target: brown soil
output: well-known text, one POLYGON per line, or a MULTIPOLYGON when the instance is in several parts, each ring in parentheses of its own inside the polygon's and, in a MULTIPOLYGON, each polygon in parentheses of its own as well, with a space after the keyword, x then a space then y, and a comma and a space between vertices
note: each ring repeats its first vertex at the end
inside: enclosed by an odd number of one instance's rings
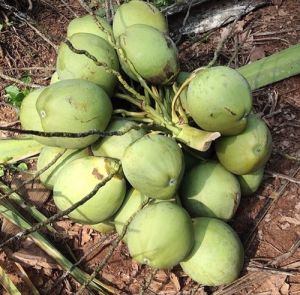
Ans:
MULTIPOLYGON (((215 294, 300 294, 300 252, 297 248, 292 252, 288 252, 300 236, 300 189, 299 185, 300 129, 300 75, 254 92, 254 110, 261 114, 271 130, 275 148, 266 170, 278 176, 266 178, 258 192, 254 196, 242 199, 240 207, 231 224, 238 233, 244 243, 246 260, 242 280, 221 288, 202 288, 185 275, 178 266, 170 271, 158 271, 145 294, 215 294), (289 176, 291 180, 281 179, 281 174, 289 176), (288 159, 291 156, 299 159, 288 159)), ((236 32, 226 43, 219 60, 220 64, 227 64, 239 45, 239 50, 232 59, 231 66, 236 67, 279 51, 300 42, 300 6, 298 0, 274 1, 272 4, 249 14, 238 22, 236 32)), ((4 74, 19 79, 27 72, 31 75, 33 84, 47 85, 54 70, 56 55, 55 48, 47 42, 23 21, 13 20, 13 15, 7 11, 1 18, 11 21, 0 31, 0 67, 4 74)), ((0 249, 0 264, 9 274, 23 294, 33 294, 15 262, 19 262, 36 288, 42 294, 74 294, 79 286, 70 276, 57 285, 57 279, 63 274, 58 266, 43 252, 33 245, 29 239, 0 249)), ((100 234, 90 228, 64 219, 54 224, 61 235, 57 237, 50 237, 55 246, 74 262, 87 253, 89 248, 100 241, 102 245, 86 257, 79 266, 89 274, 109 251, 114 234, 100 234), (73 252, 73 259, 68 248, 73 252)), ((34 26, 49 40, 57 46, 64 39, 67 24, 76 14, 81 15, 85 13, 76 0, 33 1, 33 9, 26 12, 27 0, 19 7, 35 21, 34 26)), ((101 273, 100 279, 120 290, 121 294, 138 294, 151 272, 149 268, 136 264, 130 257, 126 247, 123 243, 115 251, 108 264, 101 273)), ((182 41, 179 47, 182 69, 190 71, 207 63, 212 57, 217 45, 228 26, 215 32, 205 39, 198 36, 182 41)), ((4 94, 4 88, 13 83, 5 79, 0 79, 0 124, 15 123, 18 117, 17 110, 9 105, 4 94)), ((43 192, 43 199, 37 200, 37 196, 27 197, 48 216, 56 212, 54 204, 43 192)), ((16 228, 2 219, 0 242, 17 232, 16 228)), ((10 183, 21 175, 7 170, 4 180, 10 183)), ((29 166, 34 170, 34 161, 30 161, 29 166)), ((8 135, 1 132, 2 137, 8 135)))

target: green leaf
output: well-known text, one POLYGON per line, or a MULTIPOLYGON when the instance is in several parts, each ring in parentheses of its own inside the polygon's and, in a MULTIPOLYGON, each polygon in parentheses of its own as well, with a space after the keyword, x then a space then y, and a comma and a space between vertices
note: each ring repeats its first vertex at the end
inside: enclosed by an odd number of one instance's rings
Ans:
POLYGON ((28 167, 26 163, 23 162, 19 164, 18 163, 17 168, 18 170, 24 172, 22 171, 27 171, 28 169, 28 167))
POLYGON ((8 99, 8 102, 14 106, 19 108, 24 98, 30 91, 31 90, 26 89, 22 91, 15 85, 9 85, 9 86, 5 88, 5 92, 8 99))
POLYGON ((20 93, 20 89, 15 85, 10 85, 5 88, 5 92, 9 98, 13 99, 20 93))
POLYGON ((22 76, 20 80, 25 83, 31 83, 32 79, 30 75, 28 74, 24 74, 26 75, 22 76))

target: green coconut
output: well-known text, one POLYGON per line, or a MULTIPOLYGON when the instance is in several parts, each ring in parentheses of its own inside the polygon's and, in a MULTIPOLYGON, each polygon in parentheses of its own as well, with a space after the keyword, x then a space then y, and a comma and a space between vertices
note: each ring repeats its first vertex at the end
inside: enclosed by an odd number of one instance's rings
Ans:
MULTIPOLYGON (((133 215, 141 209, 144 202, 145 202, 149 199, 144 195, 139 192, 139 191, 132 188, 132 189, 129 190, 121 207, 115 216, 114 221, 116 230, 119 235, 121 235, 125 225, 133 215)), ((127 237, 126 233, 123 239, 126 241, 126 235, 127 237)))
POLYGON ((50 85, 55 83, 61 80, 59 78, 58 76, 58 73, 56 72, 54 72, 52 76, 50 81, 50 85))
POLYGON ((194 243, 193 228, 191 219, 185 210, 173 202, 158 202, 160 203, 150 205, 141 210, 134 218, 128 227, 127 238, 129 252, 133 259, 142 264, 146 264, 154 268, 163 269, 170 268, 182 261, 189 253, 194 243))
POLYGON ((126 178, 134 188, 149 197, 157 199, 169 199, 173 197, 180 183, 184 169, 184 159, 183 154, 176 141, 166 136, 155 134, 149 134, 137 140, 127 148, 122 159, 122 165, 126 178))
MULTIPOLYGON (((156 29, 146 25, 138 24, 130 27, 118 38, 118 44, 124 51, 127 59, 130 61, 137 72, 141 76, 146 80, 153 84, 165 84, 171 82, 175 77, 179 71, 179 65, 177 55, 177 50, 175 45, 171 39, 156 29)), ((137 81, 137 77, 132 72, 126 60, 125 60, 120 57, 120 62, 123 70, 133 79, 137 81)))
POLYGON ((115 38, 116 38, 125 32, 127 29, 129 27, 136 24, 142 24, 150 26, 155 28, 163 33, 168 33, 168 25, 166 20, 164 16, 156 7, 149 3, 142 1, 138 1, 134 0, 127 3, 122 4, 117 10, 113 20, 113 31, 115 38))
POLYGON ((189 213, 193 217, 215 217, 227 221, 231 219, 235 213, 239 204, 241 194, 239 182, 235 176, 218 163, 214 161, 206 161, 208 162, 201 163, 192 168, 189 172, 184 175, 180 189, 180 196, 183 206, 189 213))
POLYGON ((253 172, 248 174, 242 175, 237 176, 239 183, 240 183, 241 191, 242 196, 247 196, 251 195, 257 191, 263 179, 264 171, 264 167, 262 167, 256 171, 253 172))
POLYGON ((247 127, 241 134, 233 136, 223 137, 217 140, 215 147, 217 156, 222 165, 231 172, 238 175, 242 175, 252 173, 265 165, 271 155, 272 145, 272 136, 266 124, 254 114, 250 114, 248 120, 247 127))
MULTIPOLYGON (((82 54, 78 54, 70 50, 68 46, 64 43, 59 46, 57 61, 57 72, 60 80, 73 79, 79 79, 88 80, 97 84, 103 88, 109 96, 113 93, 117 80, 116 76, 106 71, 103 67, 96 65, 94 61, 82 54)), ((96 58, 100 62, 104 64, 111 69, 118 71, 119 69, 119 64, 117 54, 111 45, 103 39, 93 34, 82 33, 78 33, 71 36, 69 40, 76 49, 85 50, 96 58)))
MULTIPOLYGON (((26 130, 43 131, 43 127, 42 126, 40 117, 36 108, 36 103, 39 96, 43 91, 46 88, 44 87, 31 91, 25 98, 24 98, 21 105, 20 110, 19 116, 22 128, 26 130)), ((37 136, 33 136, 33 139, 37 141, 42 144, 47 145, 51 144, 52 140, 53 139, 45 137, 37 136)))
POLYGON ((201 217, 193 220, 195 243, 191 252, 187 258, 183 261, 180 264, 185 273, 198 283, 207 286, 218 286, 224 284, 230 283, 237 279, 243 266, 244 258, 244 252, 243 247, 239 238, 235 231, 223 221, 213 218, 201 217))
POLYGON ((241 133, 245 129, 247 122, 247 117, 251 110, 252 106, 252 99, 250 86, 245 78, 235 70, 224 66, 217 66, 199 71, 194 79, 189 84, 187 92, 187 107, 193 119, 200 128, 209 131, 217 131, 224 135, 233 135, 241 133))
MULTIPOLYGON (((108 124, 112 113, 112 105, 110 100, 105 91, 95 84, 85 80, 78 80, 63 80, 46 87, 39 96, 36 105, 42 124, 43 130, 49 132, 70 132, 75 133, 86 132, 92 130, 104 131, 108 124)), ((52 137, 49 145, 73 149, 77 149, 85 147, 96 141, 100 135, 91 135, 85 137, 73 138, 52 137)))
POLYGON ((109 233, 115 231, 115 227, 113 222, 110 220, 106 221, 103 221, 103 222, 92 225, 91 226, 93 229, 101 233, 109 233))
POLYGON ((96 21, 94 16, 90 15, 84 15, 86 16, 79 17, 72 20, 69 24, 67 30, 67 37, 70 37, 75 34, 80 33, 85 33, 97 35, 97 36, 102 38, 108 42, 109 42, 108 36, 106 32, 105 31, 109 32, 112 36, 112 29, 109 23, 103 18, 96 16, 97 20, 96 21), (98 20, 99 24, 105 29, 103 30, 97 23, 98 20))
MULTIPOLYGON (((132 143, 146 134, 145 129, 141 128, 137 129, 132 129, 128 132, 121 136, 108 136, 99 140, 92 145, 92 151, 95 156, 101 156, 114 158, 118 159, 122 159, 124 153, 127 147, 132 143)), ((138 127, 137 123, 124 119, 113 119, 110 123, 106 130, 110 132, 113 131, 124 131, 132 127, 138 127)))
POLYGON ((43 148, 38 158, 37 165, 37 170, 39 171, 49 165, 59 153, 63 153, 53 165, 40 175, 40 180, 48 189, 53 189, 55 183, 57 179, 59 173, 64 166, 73 160, 88 156, 91 154, 88 148, 83 149, 79 150, 65 149, 54 147, 47 146, 43 148))
MULTIPOLYGON (((72 161, 63 167, 58 176, 54 186, 53 197, 55 203, 59 210, 65 210, 80 200, 93 191, 93 190, 100 182, 114 171, 116 166, 116 161, 108 158, 89 156, 72 161)), ((121 173, 117 173, 116 175, 97 191, 97 193, 89 200, 67 215, 77 222, 88 224, 95 224, 103 222, 112 217, 120 207, 125 196, 126 190, 126 181, 121 173)))

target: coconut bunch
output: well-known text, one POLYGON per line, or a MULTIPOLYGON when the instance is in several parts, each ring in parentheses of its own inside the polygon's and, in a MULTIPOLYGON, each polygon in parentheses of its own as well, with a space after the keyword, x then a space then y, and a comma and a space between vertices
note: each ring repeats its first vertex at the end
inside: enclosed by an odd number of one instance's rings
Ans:
POLYGON ((31 92, 24 100, 21 107, 20 118, 23 128, 51 133, 58 132, 76 135, 72 136, 34 136, 35 140, 45 145, 38 159, 37 170, 48 168, 40 177, 41 182, 53 191, 53 199, 59 210, 65 210, 88 195, 93 194, 91 198, 68 215, 74 221, 90 225, 101 233, 116 230, 127 245, 132 258, 141 263, 160 269, 169 269, 179 264, 188 275, 200 284, 214 286, 232 282, 238 277, 243 265, 243 248, 238 236, 227 222, 233 218, 242 196, 249 196, 257 190, 262 180, 263 170, 271 152, 271 135, 265 123, 253 113, 251 90, 246 79, 234 69, 222 66, 201 68, 191 73, 180 72, 176 46, 168 35, 168 24, 158 9, 146 2, 134 0, 120 6, 115 15, 112 26, 100 17, 88 15, 72 20, 68 26, 67 41, 60 45, 57 58, 56 70, 49 86, 31 92), (101 132, 105 132, 111 136, 102 137, 101 132))

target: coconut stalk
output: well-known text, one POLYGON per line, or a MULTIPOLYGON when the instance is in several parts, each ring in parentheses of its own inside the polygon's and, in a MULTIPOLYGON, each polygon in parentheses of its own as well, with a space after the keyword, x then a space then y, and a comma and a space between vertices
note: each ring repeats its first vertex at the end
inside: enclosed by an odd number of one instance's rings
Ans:
MULTIPOLYGON (((81 284, 85 284, 85 282, 89 280, 89 275, 82 271, 78 268, 73 266, 73 264, 54 247, 44 236, 37 232, 32 232, 29 236, 35 243, 39 247, 43 250, 57 262, 64 271, 69 273, 73 278, 81 284)), ((14 224, 19 227, 23 230, 27 230, 33 227, 32 226, 16 209, 5 200, 0 200, 0 214, 14 224)), ((94 279, 89 285, 91 289, 95 290, 99 292, 99 294, 116 294, 115 289, 103 283, 96 279, 94 279)))
POLYGON ((261 59, 252 63, 243 66, 237 69, 247 80, 251 88, 251 90, 255 90, 260 88, 274 83, 296 75, 300 74, 300 43, 267 57, 261 59))
POLYGON ((2 267, 0 265, 0 283, 9 294, 14 295, 21 295, 20 291, 17 288, 11 280, 10 278, 2 267))

